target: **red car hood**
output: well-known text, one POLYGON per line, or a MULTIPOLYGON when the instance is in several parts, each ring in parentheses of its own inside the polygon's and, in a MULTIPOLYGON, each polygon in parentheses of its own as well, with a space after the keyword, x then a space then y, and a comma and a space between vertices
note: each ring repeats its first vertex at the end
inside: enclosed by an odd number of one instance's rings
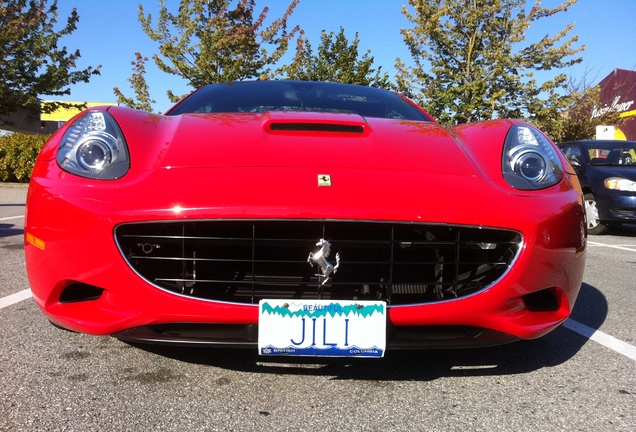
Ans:
POLYGON ((463 148, 443 127, 433 122, 420 122, 373 118, 364 118, 356 114, 307 113, 299 112, 272 112, 253 114, 193 114, 170 117, 159 116, 116 108, 109 110, 116 118, 122 129, 130 147, 133 164, 145 160, 145 168, 222 167, 301 167, 359 169, 459 174, 471 176, 477 174, 463 148))

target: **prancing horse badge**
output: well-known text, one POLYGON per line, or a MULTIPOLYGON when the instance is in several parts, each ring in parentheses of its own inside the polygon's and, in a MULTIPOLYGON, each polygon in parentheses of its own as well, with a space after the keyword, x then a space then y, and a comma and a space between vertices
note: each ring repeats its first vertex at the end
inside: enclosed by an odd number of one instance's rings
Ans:
POLYGON ((340 254, 337 252, 335 256, 336 260, 336 266, 332 265, 327 259, 329 257, 331 248, 330 242, 324 239, 320 239, 315 245, 320 247, 320 250, 316 252, 310 252, 307 261, 311 266, 318 265, 321 271, 322 272, 315 275, 319 277, 319 283, 320 287, 326 284, 332 274, 337 272, 340 262, 340 254))
POLYGON ((323 186, 327 186, 328 187, 332 186, 331 182, 331 178, 329 174, 318 174, 318 185, 319 187, 323 186))

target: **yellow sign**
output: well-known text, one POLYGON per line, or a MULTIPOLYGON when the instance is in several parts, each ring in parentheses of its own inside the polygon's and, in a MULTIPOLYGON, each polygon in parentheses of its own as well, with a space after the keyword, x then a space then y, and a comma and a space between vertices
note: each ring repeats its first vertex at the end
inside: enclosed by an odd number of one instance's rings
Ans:
POLYGON ((81 102, 59 101, 42 101, 42 105, 46 105, 47 103, 58 102, 62 102, 68 104, 74 104, 78 107, 65 108, 61 107, 50 113, 41 113, 41 121, 51 121, 64 122, 69 120, 84 109, 97 106, 115 106, 119 104, 112 102, 81 102))

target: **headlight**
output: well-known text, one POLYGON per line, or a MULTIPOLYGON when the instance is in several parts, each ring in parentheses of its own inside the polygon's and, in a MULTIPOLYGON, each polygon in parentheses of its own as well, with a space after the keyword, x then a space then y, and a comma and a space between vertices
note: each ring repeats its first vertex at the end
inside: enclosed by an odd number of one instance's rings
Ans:
POLYGON ((130 164, 127 146, 122 132, 112 116, 105 111, 91 111, 78 118, 65 133, 58 148, 57 161, 61 168, 71 173, 84 177, 98 179, 116 179, 125 175, 129 168, 130 164))
POLYGON ((624 178, 616 177, 612 177, 605 180, 604 183, 605 187, 609 189, 625 191, 636 192, 636 182, 624 178))
POLYGON ((502 169, 503 175, 507 182, 516 189, 525 190, 534 190, 546 188, 556 184, 563 178, 563 170, 556 150, 544 136, 536 129, 528 125, 513 125, 507 135, 504 147, 502 162, 502 169))

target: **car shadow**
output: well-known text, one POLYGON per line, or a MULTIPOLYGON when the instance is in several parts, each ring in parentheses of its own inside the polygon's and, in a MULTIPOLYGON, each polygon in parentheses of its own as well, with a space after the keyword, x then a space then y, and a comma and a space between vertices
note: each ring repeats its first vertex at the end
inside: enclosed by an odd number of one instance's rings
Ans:
POLYGON ((15 225, 11 224, 1 224, 0 222, 0 238, 7 237, 9 237, 19 235, 23 235, 25 231, 21 228, 15 228, 15 225))
MULTIPOLYGON (((636 237, 636 224, 619 224, 621 225, 610 226, 609 231, 608 229, 607 235, 621 236, 630 237, 636 237)), ((602 234, 601 236, 597 236, 597 238, 603 238, 602 234)))
MULTIPOLYGON (((333 379, 352 380, 413 381, 431 381, 442 377, 504 375, 527 373, 543 368, 556 366, 569 360, 588 342, 587 338, 561 326, 549 334, 536 340, 515 342, 511 344, 493 347, 464 349, 441 349, 390 351, 381 359, 280 357, 260 357, 255 350, 178 347, 140 344, 129 344, 148 352, 190 363, 207 365, 242 372, 310 376, 329 376, 333 379)), ((599 290, 587 284, 583 284, 571 318, 594 329, 600 327, 607 317, 608 307, 606 299, 599 290)))

